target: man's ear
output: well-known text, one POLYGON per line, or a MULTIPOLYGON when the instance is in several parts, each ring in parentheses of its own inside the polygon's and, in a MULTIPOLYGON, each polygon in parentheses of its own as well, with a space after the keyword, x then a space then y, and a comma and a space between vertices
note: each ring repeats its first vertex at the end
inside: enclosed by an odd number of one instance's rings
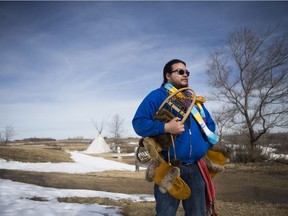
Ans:
POLYGON ((166 73, 165 75, 168 82, 169 83, 171 76, 171 74, 170 73, 166 73))

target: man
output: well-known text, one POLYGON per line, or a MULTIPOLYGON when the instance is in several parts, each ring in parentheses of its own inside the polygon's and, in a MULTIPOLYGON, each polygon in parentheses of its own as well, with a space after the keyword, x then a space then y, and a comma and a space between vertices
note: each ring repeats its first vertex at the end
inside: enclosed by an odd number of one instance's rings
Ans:
MULTIPOLYGON (((160 134, 167 133, 178 135, 175 141, 175 150, 177 157, 181 162, 179 166, 181 177, 190 188, 191 194, 189 198, 182 201, 183 207, 185 211, 185 215, 202 216, 206 215, 205 186, 205 182, 199 168, 197 163, 201 158, 205 156, 208 150, 211 146, 196 119, 195 119, 191 113, 183 125, 178 117, 176 117, 166 123, 157 120, 153 120, 154 115, 162 103, 168 96, 168 92, 165 87, 165 84, 169 83, 178 89, 189 86, 189 77, 190 73, 186 67, 186 63, 177 59, 173 59, 166 64, 163 70, 163 83, 160 88, 153 91, 147 95, 138 108, 132 121, 135 132, 142 137, 147 137, 156 136, 160 134)), ((179 206, 180 200, 172 196, 168 193, 163 193, 159 190, 159 186, 155 184, 154 187, 154 194, 156 202, 156 212, 158 216, 175 216, 179 206)), ((210 131, 215 131, 215 124, 205 107, 202 103, 202 107, 205 113, 205 122, 210 131)), ((170 151, 170 159, 174 159, 174 151, 170 151)), ((167 152, 161 152, 167 162, 167 152)))

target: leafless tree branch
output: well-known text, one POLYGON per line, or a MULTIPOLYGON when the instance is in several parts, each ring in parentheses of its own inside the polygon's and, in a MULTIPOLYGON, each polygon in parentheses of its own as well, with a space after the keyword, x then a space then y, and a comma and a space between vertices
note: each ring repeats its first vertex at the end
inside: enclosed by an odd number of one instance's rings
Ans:
POLYGON ((258 33, 247 27, 234 30, 227 38, 227 49, 218 50, 210 54, 207 73, 209 77, 209 83, 213 90, 216 99, 229 104, 227 112, 233 111, 234 115, 230 120, 234 124, 247 131, 250 137, 250 147, 254 148, 258 139, 269 130, 275 127, 287 127, 288 101, 288 45, 287 35, 276 35, 276 28, 267 28, 265 31, 258 33))

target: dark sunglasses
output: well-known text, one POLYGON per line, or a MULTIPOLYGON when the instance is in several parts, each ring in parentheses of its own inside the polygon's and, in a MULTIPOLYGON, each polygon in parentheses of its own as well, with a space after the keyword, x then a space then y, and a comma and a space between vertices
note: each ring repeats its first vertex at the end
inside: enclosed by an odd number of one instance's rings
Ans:
POLYGON ((173 71, 170 72, 172 73, 176 72, 180 75, 184 75, 185 72, 188 77, 190 74, 191 73, 187 70, 184 70, 179 68, 173 71))

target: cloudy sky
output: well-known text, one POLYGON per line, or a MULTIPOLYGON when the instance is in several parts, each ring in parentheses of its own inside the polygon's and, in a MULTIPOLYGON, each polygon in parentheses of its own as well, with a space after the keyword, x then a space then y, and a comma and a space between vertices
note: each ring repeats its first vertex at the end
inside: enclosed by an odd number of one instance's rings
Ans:
MULTIPOLYGON (((124 137, 136 136, 130 123, 140 102, 150 91, 160 86, 162 79, 162 69, 166 62, 174 58, 183 59, 192 73, 189 84, 198 94, 205 95, 209 90, 205 73, 209 53, 224 46, 227 34, 236 28, 248 25, 256 29, 261 29, 281 22, 280 29, 284 31, 288 30, 288 2, 203 2, 187 1, 179 2, 111 1, 107 2, 99 1, 77 2, 73 1, 31 2, 0 2, 0 131, 5 130, 6 126, 13 126, 17 134, 14 139, 34 137, 47 137, 62 139, 77 137, 93 138, 97 134, 91 120, 100 123, 104 120, 110 121, 117 112, 124 120, 124 137)), ((103 131, 104 135, 111 136, 107 127, 103 131)))

